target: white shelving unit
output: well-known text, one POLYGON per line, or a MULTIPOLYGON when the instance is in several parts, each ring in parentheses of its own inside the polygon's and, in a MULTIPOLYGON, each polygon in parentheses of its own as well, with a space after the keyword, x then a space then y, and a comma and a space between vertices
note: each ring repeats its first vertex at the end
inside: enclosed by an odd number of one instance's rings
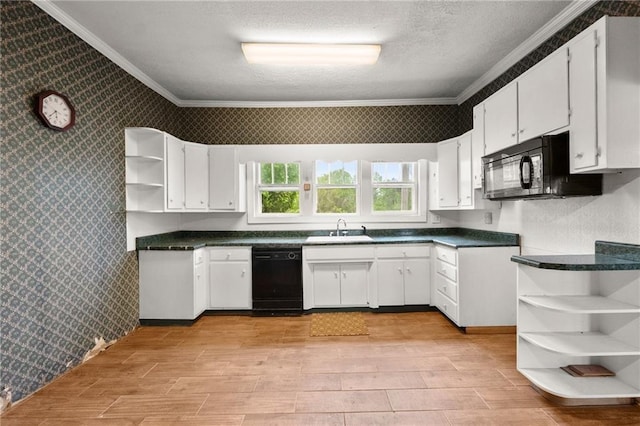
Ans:
POLYGON ((634 398, 640 398, 640 270, 574 270, 579 268, 572 265, 564 270, 539 268, 524 264, 518 264, 518 313, 517 368, 534 386, 548 396, 568 405, 623 404, 632 402, 634 398), (614 372, 616 376, 606 377, 574 377, 560 368, 572 364, 599 364, 614 372))
POLYGON ((159 212, 164 211, 165 205, 164 195, 165 184, 165 160, 166 156, 164 139, 165 133, 155 129, 145 128, 126 128, 125 133, 126 191, 126 211, 159 212))

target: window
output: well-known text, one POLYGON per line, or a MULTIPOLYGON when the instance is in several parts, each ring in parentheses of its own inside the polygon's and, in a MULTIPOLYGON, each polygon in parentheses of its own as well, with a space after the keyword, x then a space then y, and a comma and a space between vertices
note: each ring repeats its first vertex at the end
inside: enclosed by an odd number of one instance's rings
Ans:
POLYGON ((372 162, 371 167, 372 193, 372 209, 373 213, 416 213, 417 163, 413 162, 372 162))
POLYGON ((329 162, 317 160, 315 163, 315 189, 316 201, 315 212, 318 214, 354 214, 358 212, 358 161, 339 161, 329 162))
POLYGON ((257 189, 259 193, 258 199, 259 207, 258 211, 263 214, 300 214, 300 163, 258 163, 258 182, 257 189))

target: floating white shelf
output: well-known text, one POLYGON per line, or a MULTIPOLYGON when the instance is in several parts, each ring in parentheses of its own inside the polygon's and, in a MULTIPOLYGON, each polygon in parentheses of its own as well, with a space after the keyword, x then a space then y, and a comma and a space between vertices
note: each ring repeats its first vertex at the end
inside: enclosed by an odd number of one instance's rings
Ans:
POLYGON ((574 296, 569 295, 565 296, 520 296, 520 301, 537 307, 569 313, 590 314, 629 313, 640 313, 640 306, 635 305, 622 302, 609 298, 600 296, 582 296, 576 295, 574 296))
POLYGON ((635 398, 640 394, 640 390, 623 382, 616 377, 574 377, 559 368, 547 368, 537 369, 523 368, 518 370, 528 379, 538 387, 545 391, 564 398, 581 399, 612 398, 635 398))
POLYGON ((153 156, 139 155, 128 155, 130 156, 125 156, 126 159, 138 160, 145 161, 163 161, 162 157, 153 156))
POLYGON ((126 185, 129 185, 143 187, 156 188, 160 188, 164 187, 164 185, 160 183, 153 183, 135 182, 127 182, 126 185))
POLYGON ((537 346, 547 350, 573 356, 635 356, 640 355, 640 348, 615 339, 605 334, 597 332, 549 332, 541 333, 527 332, 518 334, 523 339, 537 346))

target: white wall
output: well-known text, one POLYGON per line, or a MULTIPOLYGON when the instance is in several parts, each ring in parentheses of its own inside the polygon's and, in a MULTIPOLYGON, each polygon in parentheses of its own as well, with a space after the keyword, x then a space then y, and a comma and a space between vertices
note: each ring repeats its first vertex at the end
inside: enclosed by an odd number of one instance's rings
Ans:
POLYGON ((640 170, 629 170, 619 174, 605 174, 604 179, 603 195, 599 196, 546 200, 530 200, 504 201, 500 210, 493 211, 493 223, 489 225, 484 224, 483 212, 460 212, 458 225, 464 227, 516 233, 521 235, 522 254, 543 254, 564 253, 583 254, 594 253, 594 240, 640 244, 640 170))

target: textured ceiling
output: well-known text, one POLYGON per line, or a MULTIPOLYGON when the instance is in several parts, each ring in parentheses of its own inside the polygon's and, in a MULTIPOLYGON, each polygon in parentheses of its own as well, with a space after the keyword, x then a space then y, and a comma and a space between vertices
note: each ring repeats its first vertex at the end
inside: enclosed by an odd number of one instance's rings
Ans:
POLYGON ((178 99, 210 101, 320 101, 408 99, 455 97, 567 6, 567 1, 215 1, 76 1, 53 1, 60 9, 178 99), (340 66, 305 67, 248 65, 242 55, 239 43, 246 42, 381 43, 382 50, 378 63, 372 66, 340 66))

